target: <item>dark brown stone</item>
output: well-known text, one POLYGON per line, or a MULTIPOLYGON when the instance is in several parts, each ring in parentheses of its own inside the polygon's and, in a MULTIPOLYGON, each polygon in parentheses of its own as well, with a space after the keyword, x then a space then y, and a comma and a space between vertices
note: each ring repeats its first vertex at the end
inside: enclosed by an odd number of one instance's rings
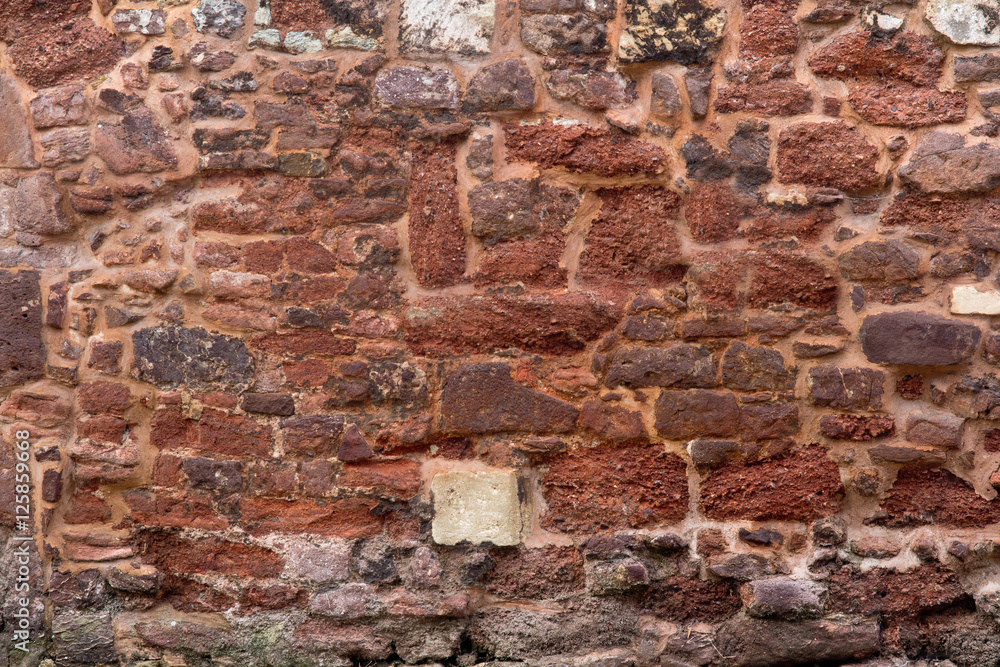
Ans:
POLYGON ((283 393, 247 393, 242 396, 240 407, 246 412, 282 416, 290 416, 294 414, 295 410, 294 398, 291 394, 283 393))
POLYGON ((904 364, 922 366, 941 366, 965 363, 972 357, 980 342, 981 332, 974 324, 921 312, 897 311, 865 317, 858 336, 867 359, 875 363, 904 364))
POLYGON ((690 344, 676 343, 665 348, 623 348, 615 352, 610 359, 604 385, 612 388, 620 385, 631 388, 654 387, 693 388, 709 388, 716 385, 714 360, 710 351, 705 348, 690 344))
POLYGON ((573 429, 579 412, 570 404, 532 389, 516 384, 511 377, 508 365, 503 363, 473 363, 463 365, 448 378, 442 391, 441 404, 442 428, 446 433, 465 434, 478 434, 500 432, 566 432, 573 429))
POLYGON ((776 350, 760 347, 752 347, 738 341, 729 346, 723 356, 722 363, 722 382, 725 387, 745 391, 772 391, 793 389, 795 382, 795 373, 786 368, 781 353, 776 350))
POLYGON ((728 393, 694 389, 686 391, 661 391, 655 405, 655 428, 660 436, 669 439, 678 440, 716 436, 731 436, 737 434, 739 427, 739 410, 735 397, 728 393))
POLYGON ((481 68, 473 77, 468 86, 462 107, 469 112, 496 111, 527 111, 535 106, 535 81, 525 62, 521 60, 512 59, 481 68))
POLYGON ((877 654, 881 646, 879 624, 875 621, 846 618, 815 620, 796 622, 737 616, 723 624, 718 631, 715 648, 727 656, 726 664, 735 667, 771 667, 779 665, 813 664, 826 662, 839 663, 855 662, 877 654))
POLYGON ((186 328, 174 326, 163 326, 136 331, 132 336, 133 344, 132 372, 134 377, 164 387, 206 388, 246 386, 252 378, 254 365, 244 341, 238 338, 212 333, 200 328, 186 328))
POLYGON ((604 440, 616 443, 623 443, 643 441, 647 439, 646 430, 641 413, 624 407, 597 400, 593 400, 583 403, 578 420, 578 425, 601 436, 604 440))
POLYGON ((41 335, 42 321, 42 302, 39 273, 33 271, 0 271, 0 387, 12 386, 42 377, 45 371, 46 355, 41 335))
POLYGON ((770 405, 743 405, 740 410, 740 430, 742 439, 746 441, 757 441, 783 438, 797 433, 799 429, 799 410, 797 405, 780 404, 770 405))
POLYGON ((345 431, 337 455, 338 460, 348 462, 363 460, 373 457, 374 453, 369 444, 360 430, 355 424, 351 424, 345 431))
POLYGON ((868 417, 847 415, 823 416, 820 421, 820 431, 825 437, 835 440, 869 441, 894 435, 896 430, 894 417, 888 416, 876 416, 868 417))
POLYGON ((861 368, 841 368, 830 365, 810 368, 806 381, 811 402, 819 406, 846 409, 875 410, 882 408, 882 398, 884 389, 885 373, 877 369, 861 368))

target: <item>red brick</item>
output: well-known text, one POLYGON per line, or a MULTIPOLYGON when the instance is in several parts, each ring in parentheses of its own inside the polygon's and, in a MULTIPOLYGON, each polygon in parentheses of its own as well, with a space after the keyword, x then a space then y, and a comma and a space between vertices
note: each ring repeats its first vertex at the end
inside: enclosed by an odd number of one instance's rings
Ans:
POLYGON ((432 356, 448 356, 471 352, 486 352, 513 347, 536 353, 567 354, 579 351, 614 327, 621 313, 621 304, 584 293, 558 293, 550 296, 538 294, 473 296, 426 298, 413 301, 403 322, 404 336, 414 353, 432 356))
POLYGON ((881 614, 892 620, 901 616, 911 616, 944 609, 969 599, 956 573, 936 564, 920 567, 903 573, 890 569, 876 568, 863 573, 847 568, 833 574, 828 581, 829 599, 827 606, 831 611, 855 614, 881 614))
POLYGON ((212 530, 222 530, 229 526, 229 521, 217 513, 212 504, 212 498, 208 494, 196 493, 179 494, 168 492, 151 492, 143 490, 134 490, 123 494, 123 499, 130 510, 129 518, 132 523, 139 526, 189 528, 212 530))
POLYGON ((287 333, 270 333, 254 336, 251 342, 252 346, 270 353, 285 356, 300 357, 308 355, 333 356, 348 355, 353 354, 356 348, 356 343, 351 339, 339 337, 327 331, 318 330, 287 333))
POLYGON ((266 548, 210 537, 188 539, 168 533, 154 532, 142 532, 137 535, 135 541, 136 553, 142 556, 143 560, 167 573, 218 574, 260 578, 277 577, 285 565, 280 555, 266 548))
POLYGON ((548 463, 550 469, 542 476, 541 485, 548 508, 542 518, 542 524, 545 528, 562 532, 585 532, 597 530, 635 528, 643 526, 678 522, 686 515, 688 504, 687 466, 678 456, 664 452, 662 446, 652 445, 586 448, 553 457, 548 463))
POLYGON ((313 534, 350 539, 370 538, 382 533, 385 517, 373 513, 379 501, 361 498, 342 498, 329 501, 264 499, 260 498, 244 498, 241 502, 241 523, 249 533, 256 535, 271 533, 300 534, 313 534))
POLYGON ((717 243, 735 238, 740 225, 740 221, 748 212, 750 202, 736 195, 728 185, 717 183, 706 183, 697 187, 685 201, 684 212, 685 221, 693 239, 701 243, 717 243))
POLYGON ((459 283, 465 271, 466 245, 464 230, 459 215, 456 166, 457 152, 454 143, 432 146, 419 146, 413 150, 413 179, 410 191, 409 210, 409 249, 412 263, 418 282, 426 287, 444 287, 459 283))
POLYGON ((204 409, 199 420, 185 419, 180 407, 170 407, 156 411, 152 421, 150 439, 152 445, 162 449, 190 449, 195 451, 230 456, 250 456, 265 457, 270 454, 273 440, 271 429, 248 417, 233 415, 214 409, 204 409))
POLYGON ((112 516, 111 507, 101 498, 91 493, 79 492, 73 496, 63 516, 63 521, 68 524, 80 524, 103 523, 111 520, 112 516))
POLYGON ((597 219, 592 222, 580 258, 579 279, 589 285, 643 285, 655 287, 678 282, 687 263, 681 251, 674 220, 677 216, 680 199, 677 194, 664 188, 641 187, 633 188, 601 189, 597 192, 603 203, 597 219))
POLYGON ((871 77, 877 79, 894 79, 921 85, 933 85, 939 79, 945 55, 935 44, 931 37, 902 31, 890 39, 873 38, 867 31, 856 30, 839 36, 810 59, 808 64, 817 74, 845 79, 855 79, 861 77, 871 77))
POLYGON ((922 469, 904 469, 900 471, 876 518, 879 524, 894 527, 906 527, 915 525, 932 524, 964 528, 973 527, 983 527, 1000 521, 1000 500, 989 501, 978 495, 971 485, 949 471, 935 468, 922 469))
POLYGON ((106 415, 98 415, 77 421, 76 431, 79 438, 86 438, 101 442, 114 443, 121 443, 125 436, 128 425, 126 421, 117 417, 106 415))
POLYGON ((77 399, 81 408, 86 411, 95 414, 103 414, 122 415, 127 408, 132 404, 132 396, 128 387, 117 383, 102 381, 81 384, 77 389, 77 399))
POLYGON ((536 125, 520 125, 508 124, 504 126, 507 155, 509 160, 533 162, 543 169, 559 166, 574 172, 592 172, 602 176, 618 176, 645 173, 653 174, 662 172, 669 165, 669 158, 663 149, 653 144, 640 141, 625 134, 583 125, 556 126, 550 122, 543 122, 536 125))
POLYGON ((865 84, 853 86, 847 100, 860 117, 875 125, 910 128, 926 127, 944 123, 959 123, 966 117, 966 93, 962 91, 940 91, 930 86, 915 86, 903 83, 881 83, 865 84))
POLYGON ((827 456, 826 450, 818 445, 812 445, 773 459, 743 463, 728 464, 715 469, 702 484, 700 503, 706 517, 718 520, 745 520, 756 521, 777 520, 808 521, 839 512, 843 489, 838 466, 827 456))
POLYGON ((396 460, 372 461, 344 464, 337 479, 338 486, 366 490, 376 494, 407 499, 414 497, 421 489, 421 464, 409 459, 398 459, 396 460))

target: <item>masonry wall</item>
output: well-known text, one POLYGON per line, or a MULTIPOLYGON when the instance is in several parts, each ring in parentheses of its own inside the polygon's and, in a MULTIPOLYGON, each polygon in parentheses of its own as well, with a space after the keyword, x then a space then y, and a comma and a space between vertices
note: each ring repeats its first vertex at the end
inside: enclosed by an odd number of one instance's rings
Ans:
POLYGON ((360 665, 420 663, 627 667, 937 664, 977 667, 1000 665, 1000 379, 999 203, 1000 7, 994 0, 932 0, 884 5, 832 0, 621 0, 120 0, 0 0, 0 504, 1 658, 13 665, 360 665), (18 525, 17 440, 30 441, 31 518, 18 525), (28 625, 27 645, 7 641, 28 625))

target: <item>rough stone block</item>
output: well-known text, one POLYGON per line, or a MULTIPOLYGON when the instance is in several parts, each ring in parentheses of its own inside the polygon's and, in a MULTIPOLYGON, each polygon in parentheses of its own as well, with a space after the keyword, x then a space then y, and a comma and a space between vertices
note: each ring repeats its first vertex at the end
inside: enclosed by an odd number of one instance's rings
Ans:
POLYGON ((498 546, 511 546, 519 543, 523 522, 517 478, 513 472, 474 472, 457 471, 437 473, 430 484, 434 503, 434 516, 432 524, 433 539, 438 544, 455 545, 463 541, 479 544, 489 542, 498 546))

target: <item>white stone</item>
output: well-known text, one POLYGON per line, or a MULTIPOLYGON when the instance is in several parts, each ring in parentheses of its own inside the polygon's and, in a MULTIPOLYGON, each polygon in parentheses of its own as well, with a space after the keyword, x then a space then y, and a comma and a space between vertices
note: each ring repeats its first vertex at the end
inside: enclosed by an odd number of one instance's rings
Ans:
POLYGON ((323 47, 322 43, 315 33, 308 31, 291 31, 286 34, 284 42, 284 47, 287 52, 292 54, 313 53, 321 51, 323 47))
POLYGON ((281 36, 279 30, 275 29, 257 30, 248 40, 248 49, 263 48, 270 50, 278 50, 281 45, 281 36))
POLYGON ((996 315, 1000 314, 1000 291, 993 290, 984 292, 979 291, 975 286, 967 285, 954 287, 951 302, 951 312, 955 314, 965 314, 996 315))
POLYGON ((490 542, 498 546, 511 546, 519 543, 522 523, 516 476, 511 472, 476 472, 455 471, 435 474, 431 483, 434 507, 434 517, 432 523, 432 537, 437 544, 454 545, 466 540, 474 544, 490 542))
POLYGON ((349 48, 367 51, 372 51, 378 49, 380 45, 380 40, 356 34, 350 26, 343 26, 339 28, 326 30, 325 39, 328 47, 335 48, 349 48))
POLYGON ((495 0, 402 0, 400 23, 401 48, 405 51, 449 52, 467 54, 488 54, 495 21, 495 0))
POLYGON ((991 46, 1000 44, 1000 26, 997 21, 1000 14, 1000 0, 929 0, 926 6, 925 14, 927 19, 936 30, 957 44, 971 44, 983 46, 991 46))

